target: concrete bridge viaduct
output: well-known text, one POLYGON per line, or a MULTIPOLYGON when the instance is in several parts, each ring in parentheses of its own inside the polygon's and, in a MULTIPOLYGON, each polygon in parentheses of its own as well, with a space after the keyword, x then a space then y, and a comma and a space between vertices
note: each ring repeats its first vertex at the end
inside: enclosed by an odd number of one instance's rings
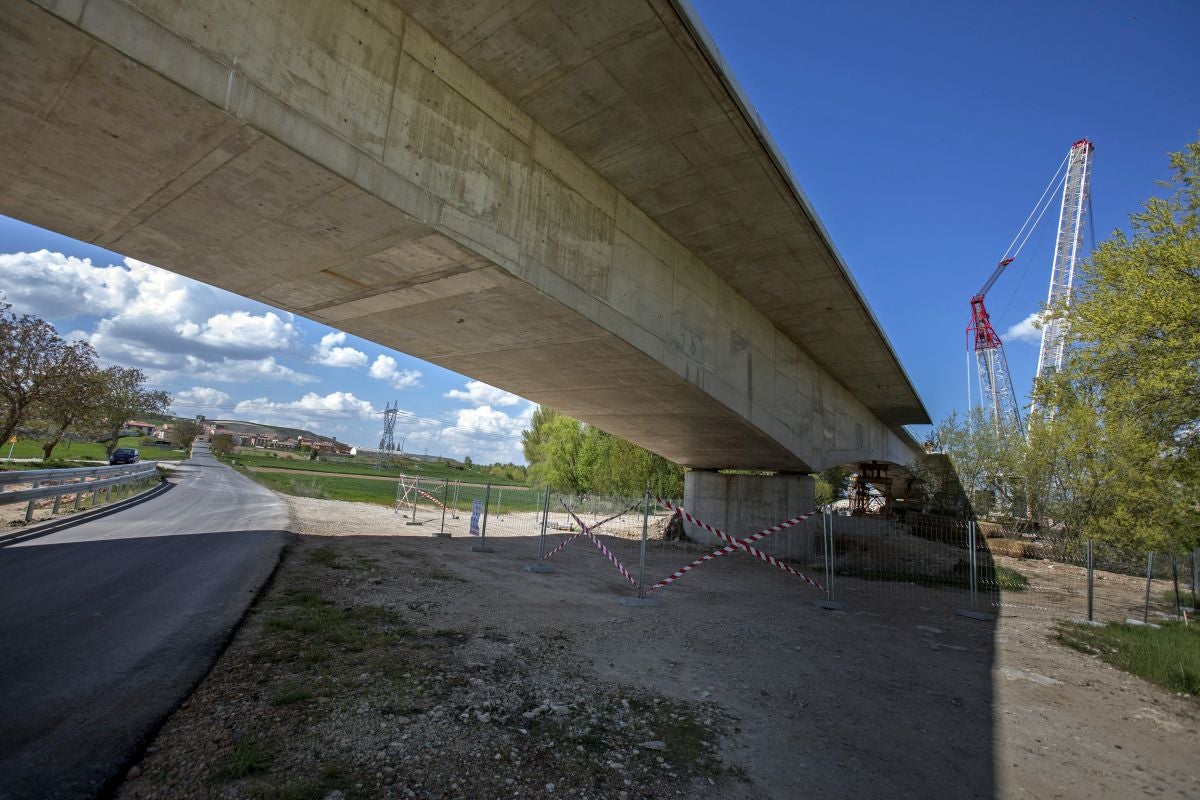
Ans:
POLYGON ((695 469, 748 468, 783 472, 775 479, 691 475, 688 492, 721 506, 726 492, 792 507, 812 502, 807 472, 866 459, 906 464, 916 447, 901 425, 929 421, 922 403, 840 257, 686 0, 307 0, 248 0, 183 3, 172 0, 0 0, 0 212, 265 302, 477 378, 560 410, 695 469))

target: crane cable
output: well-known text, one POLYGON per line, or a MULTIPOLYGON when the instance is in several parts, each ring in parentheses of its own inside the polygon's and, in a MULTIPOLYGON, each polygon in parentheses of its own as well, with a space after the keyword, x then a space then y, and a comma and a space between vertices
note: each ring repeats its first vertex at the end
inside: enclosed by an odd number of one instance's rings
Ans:
POLYGON ((1049 199, 1053 197, 1051 191, 1064 181, 1066 176, 1064 170, 1070 158, 1070 151, 1062 161, 1037 202, 1005 252, 1002 260, 1009 258, 1015 259, 1023 248, 1032 234, 1033 230, 1037 228, 1050 205, 1049 199), (1030 221, 1036 215, 1037 219, 1030 226, 1030 221), (1017 247, 1017 240, 1021 240, 1020 245, 1017 247), (1016 245, 1016 251, 1012 250, 1016 245))

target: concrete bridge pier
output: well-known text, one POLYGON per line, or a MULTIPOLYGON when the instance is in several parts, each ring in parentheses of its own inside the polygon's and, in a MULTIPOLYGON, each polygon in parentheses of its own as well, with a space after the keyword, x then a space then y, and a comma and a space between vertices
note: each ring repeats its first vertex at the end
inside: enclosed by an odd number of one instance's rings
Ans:
MULTIPOLYGON (((815 481, 809 474, 779 473, 771 475, 727 474, 714 471, 692 470, 685 473, 685 488, 684 507, 692 515, 739 539, 763 528, 812 510, 815 502, 815 481)), ((708 542, 713 537, 687 524, 689 537, 708 542)))

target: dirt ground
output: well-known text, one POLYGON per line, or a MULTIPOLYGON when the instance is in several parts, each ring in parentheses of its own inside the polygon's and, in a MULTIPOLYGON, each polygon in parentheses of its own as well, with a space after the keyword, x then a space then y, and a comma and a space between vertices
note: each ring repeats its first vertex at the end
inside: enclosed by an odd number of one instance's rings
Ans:
MULTIPOLYGON (((387 507, 288 497, 297 540, 272 583, 205 681, 164 727, 118 792, 119 798, 218 797, 338 798, 367 797, 789 798, 808 796, 1106 798, 1200 796, 1196 751, 1200 706, 1056 643, 1042 600, 1011 605, 995 624, 954 614, 966 601, 942 590, 841 579, 845 610, 818 609, 821 592, 740 553, 706 565, 661 592, 661 605, 645 609, 617 603, 634 591, 601 554, 581 539, 561 552, 545 575, 523 570, 538 553, 528 523, 488 526, 494 553, 473 552, 471 536, 438 538, 408 526, 387 507), (302 606, 334 610, 404 636, 343 638, 340 645, 286 655, 289 640, 307 630, 285 615, 302 606), (374 647, 390 656, 373 662, 374 647)), ((650 574, 664 574, 695 557, 693 550, 659 545, 650 555, 650 574)), ((1044 570, 1037 585, 1055 578, 1044 570)))

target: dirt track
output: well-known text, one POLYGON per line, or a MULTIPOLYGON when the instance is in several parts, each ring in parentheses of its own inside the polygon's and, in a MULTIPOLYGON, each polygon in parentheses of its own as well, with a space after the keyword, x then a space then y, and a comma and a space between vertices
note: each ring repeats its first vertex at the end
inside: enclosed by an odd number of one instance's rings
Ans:
MULTIPOLYGON (((1128 798, 1138 796, 1200 797, 1194 750, 1200 715, 1195 699, 1177 697, 1054 642, 1045 615, 1014 608, 993 625, 953 614, 963 599, 915 587, 845 580, 839 585, 847 610, 828 612, 812 605, 819 593, 748 558, 723 558, 665 590, 658 608, 626 608, 616 601, 633 591, 594 548, 572 544, 555 559, 553 574, 529 574, 522 569, 536 554, 536 539, 495 528, 495 553, 472 553, 470 538, 414 535, 385 507, 288 497, 301 542, 289 563, 301 564, 304 553, 325 547, 367 566, 361 571, 330 572, 326 589, 341 603, 392 607, 416 623, 460 632, 473 642, 488 642, 497 664, 520 652, 585 685, 649 692, 730 721, 718 745, 723 777, 710 783, 688 772, 678 779, 679 792, 690 797, 787 799, 805 796, 1128 798)), ((262 629, 246 626, 187 708, 170 721, 143 766, 148 774, 174 775, 173 782, 128 781, 120 797, 251 796, 242 784, 206 784, 201 767, 230 748, 212 740, 213 725, 236 734, 254 723, 229 714, 260 691, 245 654, 262 645, 262 629)), ((368 772, 346 796, 493 797, 467 774, 456 783, 405 795, 401 778, 422 763, 422 744, 410 740, 405 755, 383 757, 393 772, 368 772)), ((617 797, 564 775, 547 789, 540 776, 521 797, 617 797)), ((447 764, 466 753, 479 728, 463 723, 459 748, 440 747, 447 764)), ((378 708, 355 707, 366 732, 391 723, 378 708)), ((675 792, 630 786, 628 797, 673 796, 675 792)), ((658 550, 655 570, 691 556, 658 550)), ((299 743, 324 724, 314 710, 299 743)))

